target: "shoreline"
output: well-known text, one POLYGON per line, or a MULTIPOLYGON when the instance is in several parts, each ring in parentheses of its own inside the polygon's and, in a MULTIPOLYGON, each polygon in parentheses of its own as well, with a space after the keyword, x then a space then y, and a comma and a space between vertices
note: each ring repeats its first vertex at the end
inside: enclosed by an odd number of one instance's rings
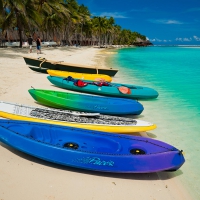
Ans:
MULTIPOLYGON (((89 171, 73 168, 58 165, 41 160, 18 151, 0 143, 0 155, 1 159, 0 166, 1 175, 0 190, 0 198, 7 200, 16 199, 35 199, 61 200, 68 199, 104 199, 133 199, 134 197, 138 199, 161 199, 165 200, 174 199, 176 200, 191 199, 191 198, 177 177, 180 174, 175 174, 167 172, 163 172, 148 174, 114 174, 89 171)), ((53 48, 42 48, 43 54, 36 55, 36 49, 32 54, 28 54, 29 49, 0 49, 0 64, 1 68, 0 91, 1 100, 5 101, 37 106, 36 102, 32 99, 27 90, 32 87, 62 91, 66 90, 52 86, 46 78, 47 74, 41 74, 30 70, 23 60, 22 56, 27 55, 35 57, 44 57, 48 59, 59 61, 60 60, 80 64, 108 67, 106 59, 113 55, 107 52, 113 51, 110 49, 100 49, 88 47, 74 48, 76 47, 63 47, 53 48)), ((149 137, 146 133, 141 133, 142 136, 149 137)), ((120 77, 117 77, 118 82, 120 82, 120 77)))
MULTIPOLYGON (((184 184, 181 179, 183 177, 177 177, 182 174, 182 169, 179 170, 181 171, 171 172, 159 172, 157 173, 159 178, 163 183, 164 184, 169 187, 168 183, 169 184, 171 185, 170 192, 171 193, 173 198, 171 199, 196 199, 190 188, 189 189, 188 185, 184 184), (180 192, 179 193, 181 197, 177 196, 176 190, 180 192)), ((159 136, 157 128, 155 131, 152 131, 152 133, 148 132, 145 132, 141 134, 141 136, 146 137, 154 138, 158 140, 160 140, 164 142, 168 142, 164 140, 162 140, 159 136), (154 135, 154 132, 156 133, 157 131, 157 135, 154 135)), ((136 117, 142 120, 151 121, 150 117, 148 116, 152 116, 151 111, 149 112, 146 110, 144 110, 144 111, 141 115, 136 117)), ((127 81, 124 78, 119 76, 122 75, 124 76, 125 75, 124 71, 123 74, 122 73, 118 73, 114 78, 113 76, 113 82, 114 82, 122 83, 127 81)), ((108 58, 109 64, 111 65, 115 64, 115 67, 119 69, 120 70, 122 70, 122 65, 121 67, 117 66, 117 64, 116 59, 111 57, 112 58, 108 58)), ((139 85, 135 82, 134 78, 134 74, 133 77, 131 79, 134 84, 139 85)), ((141 100, 140 103, 142 103, 144 105, 149 101, 145 101, 147 102, 141 100)), ((131 84, 130 82, 127 84, 131 84)))

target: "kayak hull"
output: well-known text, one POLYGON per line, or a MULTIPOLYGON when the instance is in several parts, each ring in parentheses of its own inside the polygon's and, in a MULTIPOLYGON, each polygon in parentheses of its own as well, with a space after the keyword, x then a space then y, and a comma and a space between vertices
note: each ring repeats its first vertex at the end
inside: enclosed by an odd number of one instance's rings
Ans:
POLYGON ((157 125, 145 121, 120 117, 105 115, 101 115, 96 117, 91 115, 89 116, 85 112, 85 117, 75 116, 72 113, 68 114, 69 112, 52 109, 42 108, 35 107, 15 104, 14 103, 0 102, 0 117, 15 120, 20 120, 33 122, 37 122, 51 124, 81 128, 85 129, 102 131, 107 132, 127 134, 134 134, 134 132, 138 132, 149 131, 155 129, 157 125), (100 122, 98 121, 100 117, 100 122))
POLYGON ((149 173, 169 170, 173 171, 179 169, 185 161, 182 152, 170 145, 153 139, 133 136, 123 136, 119 137, 119 135, 87 130, 65 127, 36 123, 29 123, 22 121, 4 120, 0 120, 0 141, 16 149, 28 154, 47 161, 62 165, 95 171, 118 173, 149 173), (134 153, 140 150, 140 153, 134 153))
POLYGON ((38 102, 44 105, 51 107, 62 109, 66 109, 87 112, 96 112, 104 114, 115 115, 127 115, 131 114, 133 115, 137 115, 141 114, 144 109, 142 105, 138 102, 130 99, 114 98, 99 96, 84 95, 84 94, 69 93, 50 90, 30 89, 29 92, 32 97, 38 102))
MULTIPOLYGON (((40 59, 36 59, 31 57, 23 57, 27 65, 34 66, 40 68, 44 68, 54 70, 58 70, 72 72, 84 73, 93 74, 103 74, 111 76, 113 76, 119 71, 116 69, 102 68, 86 66, 77 64, 66 63, 61 61, 55 61, 47 60, 44 58, 40 59)), ((39 72, 39 69, 38 70, 39 72)))
POLYGON ((47 70, 47 73, 51 76, 66 77, 70 76, 76 79, 89 80, 95 81, 99 80, 103 80, 109 82, 113 81, 112 80, 112 78, 110 76, 101 74, 93 74, 79 73, 71 72, 56 70, 47 70))
MULTIPOLYGON (((158 92, 155 90, 151 88, 138 86, 134 85, 123 84, 115 83, 111 83, 111 86, 98 86, 94 84, 89 84, 83 87, 78 87, 80 86, 75 85, 73 81, 69 81, 61 77, 47 76, 48 80, 53 84, 61 88, 81 92, 106 96, 118 97, 123 98, 136 99, 140 100, 145 99, 153 99, 158 97, 158 92), (120 92, 118 88, 121 87, 121 86, 129 88, 133 88, 134 89, 130 89, 130 93, 126 94, 120 92)), ((89 83, 93 83, 94 82, 88 81, 87 82, 89 83)))
POLYGON ((47 74, 48 74, 47 70, 49 69, 45 68, 35 67, 29 66, 30 69, 36 72, 47 74))

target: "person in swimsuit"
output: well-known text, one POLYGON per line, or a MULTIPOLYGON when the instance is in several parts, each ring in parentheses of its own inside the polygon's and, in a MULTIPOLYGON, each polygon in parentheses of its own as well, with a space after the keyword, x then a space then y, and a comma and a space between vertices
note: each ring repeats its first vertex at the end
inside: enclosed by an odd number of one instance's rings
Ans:
POLYGON ((41 54, 41 40, 39 36, 38 37, 36 41, 37 49, 37 54, 41 54))
POLYGON ((32 53, 32 52, 33 38, 30 36, 32 35, 30 35, 27 42, 28 42, 29 46, 30 53, 32 53))

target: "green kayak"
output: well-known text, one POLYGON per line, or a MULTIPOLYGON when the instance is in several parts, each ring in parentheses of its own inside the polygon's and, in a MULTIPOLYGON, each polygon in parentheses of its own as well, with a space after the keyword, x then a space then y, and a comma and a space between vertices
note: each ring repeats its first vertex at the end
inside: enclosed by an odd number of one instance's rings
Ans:
POLYGON ((50 90, 30 89, 29 92, 32 97, 37 101, 42 104, 47 106, 62 109, 64 109, 80 111, 94 113, 99 113, 113 115, 123 115, 132 114, 139 115, 143 110, 144 109, 142 105, 138 102, 130 99, 114 98, 99 96, 80 94, 66 92, 62 92, 50 90))

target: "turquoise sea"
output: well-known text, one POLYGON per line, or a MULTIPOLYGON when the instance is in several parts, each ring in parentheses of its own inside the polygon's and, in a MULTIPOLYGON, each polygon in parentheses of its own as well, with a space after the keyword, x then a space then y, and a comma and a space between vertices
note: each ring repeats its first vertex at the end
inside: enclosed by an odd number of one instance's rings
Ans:
POLYGON ((152 122, 157 125, 157 129, 156 129, 147 134, 153 138, 166 142, 173 145, 179 149, 184 151, 186 162, 177 172, 172 172, 172 178, 178 178, 184 185, 190 194, 195 199, 200 199, 200 117, 200 47, 179 46, 175 47, 158 47, 154 46, 154 47, 125 48, 117 50, 117 53, 112 56, 109 61, 112 66, 119 69, 119 71, 113 81, 117 82, 130 83, 143 86, 151 87, 155 89, 159 92, 159 96, 157 100, 140 101, 144 107, 144 111, 141 116, 139 116, 140 119, 152 122))

